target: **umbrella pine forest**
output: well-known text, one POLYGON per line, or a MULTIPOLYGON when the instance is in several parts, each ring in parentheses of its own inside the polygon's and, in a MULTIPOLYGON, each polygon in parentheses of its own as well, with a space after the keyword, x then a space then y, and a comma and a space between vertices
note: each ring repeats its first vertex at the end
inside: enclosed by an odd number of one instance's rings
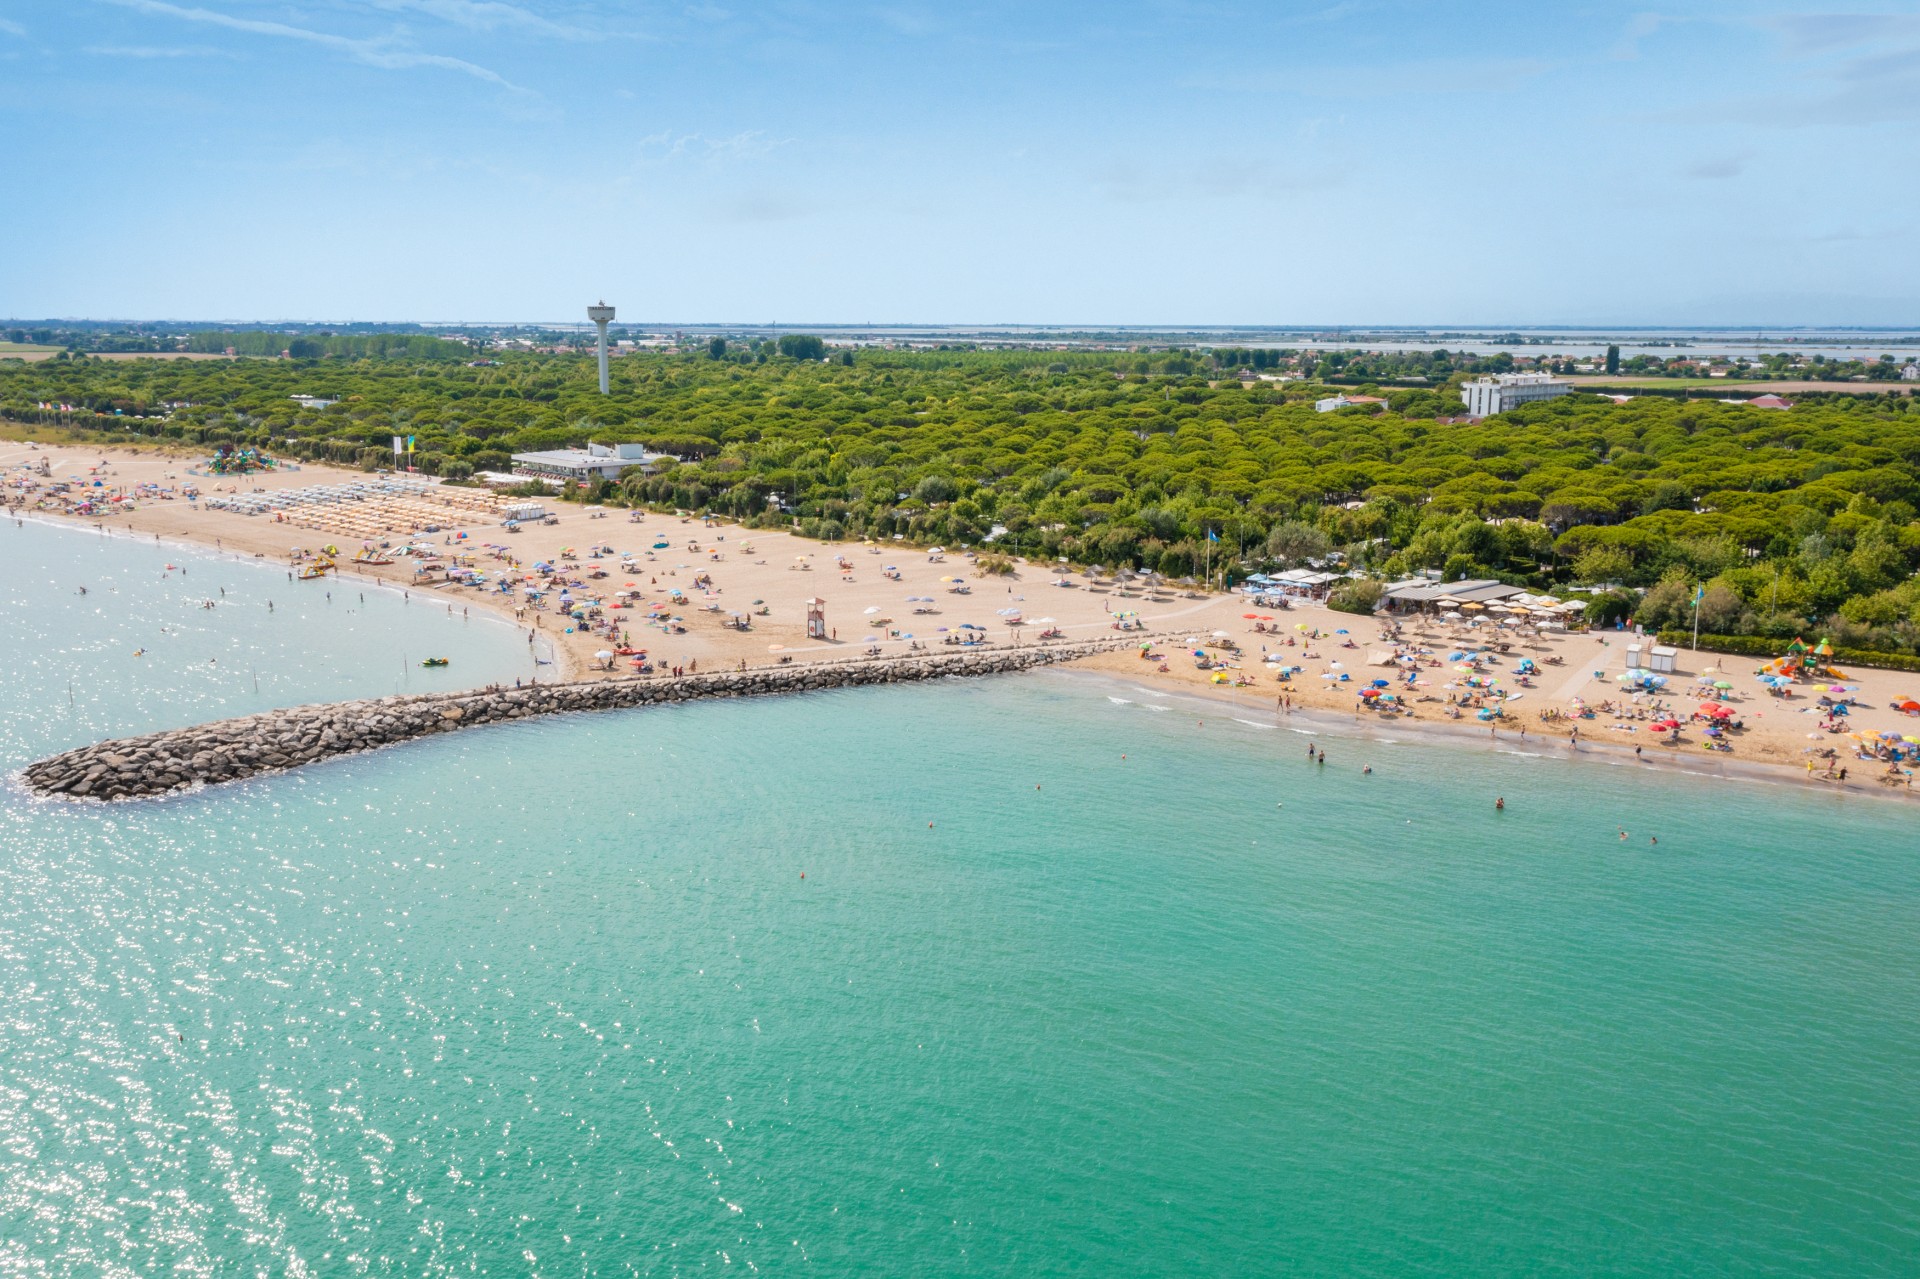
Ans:
POLYGON ((1596 621, 1631 616, 1651 628, 1691 628, 1713 635, 1782 639, 1814 631, 1852 649, 1916 655, 1920 642, 1920 404, 1903 394, 1812 394, 1785 411, 1698 400, 1569 395, 1478 422, 1464 421, 1454 385, 1384 390, 1385 403, 1316 412, 1329 387, 1211 375, 1206 355, 953 350, 782 353, 790 343, 627 354, 614 362, 612 395, 600 397, 591 355, 510 353, 476 367, 444 354, 277 359, 0 362, 0 418, 84 438, 251 445, 289 457, 369 468, 391 466, 394 434, 415 436, 417 468, 453 481, 508 468, 514 451, 641 441, 672 460, 563 497, 701 511, 826 539, 891 538, 993 547, 1020 556, 1229 579, 1258 569, 1332 563, 1365 573, 1336 591, 1335 605, 1367 612, 1383 580, 1430 568, 1450 579, 1488 577, 1555 591, 1587 587, 1596 621), (318 411, 291 400, 296 394, 337 400, 318 411))

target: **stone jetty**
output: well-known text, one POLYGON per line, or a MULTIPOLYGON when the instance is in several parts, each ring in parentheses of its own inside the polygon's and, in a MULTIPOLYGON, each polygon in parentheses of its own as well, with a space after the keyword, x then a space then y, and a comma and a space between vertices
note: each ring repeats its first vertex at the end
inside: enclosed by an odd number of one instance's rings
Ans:
POLYGON ((283 709, 81 747, 27 766, 20 775, 28 789, 41 795, 100 801, 152 797, 200 785, 234 781, 473 726, 555 714, 631 708, 702 699, 754 696, 1011 672, 1139 645, 1141 636, 977 652, 957 652, 708 672, 672 677, 651 676, 377 698, 283 709))

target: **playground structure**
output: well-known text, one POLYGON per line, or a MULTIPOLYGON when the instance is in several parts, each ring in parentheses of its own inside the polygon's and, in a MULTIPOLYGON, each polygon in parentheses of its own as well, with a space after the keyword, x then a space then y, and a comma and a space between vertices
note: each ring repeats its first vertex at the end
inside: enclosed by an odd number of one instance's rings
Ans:
POLYGON ((1817 645, 1809 646, 1797 637, 1781 656, 1761 668, 1761 675, 1796 681, 1829 680, 1844 680, 1850 677, 1827 662, 1833 653, 1829 643, 1824 637, 1817 645))
POLYGON ((214 476, 237 476, 278 470, 280 464, 269 455, 251 446, 236 446, 229 444, 218 445, 215 453, 205 464, 206 474, 214 476))

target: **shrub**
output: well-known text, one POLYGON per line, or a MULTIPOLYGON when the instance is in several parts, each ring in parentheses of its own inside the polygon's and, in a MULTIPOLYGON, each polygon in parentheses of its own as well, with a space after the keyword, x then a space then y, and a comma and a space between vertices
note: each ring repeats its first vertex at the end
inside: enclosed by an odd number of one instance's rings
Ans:
POLYGON ((1373 614, 1384 593, 1384 585, 1378 581, 1366 579, 1349 580, 1333 590, 1327 601, 1329 609, 1366 616, 1373 614))
MULTIPOLYGON (((1730 654, 1770 659, 1780 656, 1786 648, 1786 642, 1776 638, 1724 635, 1703 633, 1697 638, 1701 648, 1730 654)), ((1834 647, 1831 660, 1838 666, 1850 665, 1920 673, 1920 656, 1834 647)), ((1663 630, 1657 636, 1659 643, 1676 647, 1690 647, 1693 643, 1692 632, 1684 630, 1663 630)))
POLYGON ((1015 573, 1015 566, 1011 558, 1005 555, 990 555, 981 557, 976 562, 976 573, 981 576, 1007 576, 1015 573))

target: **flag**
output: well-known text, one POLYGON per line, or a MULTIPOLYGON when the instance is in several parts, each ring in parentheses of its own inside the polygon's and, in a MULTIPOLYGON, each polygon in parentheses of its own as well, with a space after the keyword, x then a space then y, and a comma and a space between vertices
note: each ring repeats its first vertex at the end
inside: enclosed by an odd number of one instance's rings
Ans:
POLYGON ((1704 596, 1704 585, 1696 587, 1693 599, 1693 607, 1698 608, 1702 601, 1704 596))
POLYGON ((406 451, 410 454, 415 453, 415 443, 416 437, 412 435, 407 436, 406 451))
POLYGON ((1217 542, 1219 539, 1218 534, 1214 531, 1210 529, 1207 532, 1207 539, 1211 542, 1217 542))
POLYGON ((392 439, 393 454, 397 457, 402 454, 404 443, 402 437, 395 435, 392 439))

